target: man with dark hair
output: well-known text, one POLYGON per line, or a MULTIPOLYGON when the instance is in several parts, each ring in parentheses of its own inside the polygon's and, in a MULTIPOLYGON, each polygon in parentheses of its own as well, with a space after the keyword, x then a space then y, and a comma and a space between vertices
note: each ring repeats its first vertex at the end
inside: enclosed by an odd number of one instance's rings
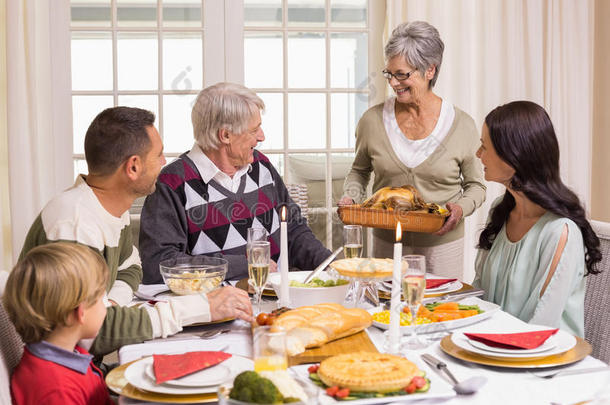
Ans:
POLYGON ((157 175, 165 163, 162 141, 154 125, 155 115, 139 108, 117 107, 104 110, 91 123, 85 138, 85 154, 89 169, 89 175, 79 175, 73 186, 54 198, 46 205, 29 230, 20 257, 36 246, 51 242, 66 241, 86 245, 103 256, 111 272, 106 298, 109 306, 103 326, 89 351, 97 355, 108 353, 121 346, 175 333, 188 324, 233 317, 251 320, 251 306, 246 292, 230 287, 215 290, 206 296, 197 295, 171 298, 166 302, 157 303, 153 306, 127 307, 142 279, 142 269, 138 251, 133 245, 128 211, 134 200, 154 192, 157 175))

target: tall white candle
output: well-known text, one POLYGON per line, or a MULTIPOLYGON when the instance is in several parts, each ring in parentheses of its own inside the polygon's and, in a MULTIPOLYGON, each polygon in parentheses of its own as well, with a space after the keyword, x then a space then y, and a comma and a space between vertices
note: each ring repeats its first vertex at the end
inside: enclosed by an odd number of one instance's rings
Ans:
POLYGON ((396 355, 399 351, 400 341, 400 319, 401 279, 401 269, 402 245, 401 240, 402 232, 400 222, 398 222, 396 229, 396 242, 394 246, 393 263, 393 272, 391 298, 390 318, 389 339, 389 352, 396 355))
POLYGON ((287 307, 290 305, 289 288, 289 272, 288 247, 286 214, 286 206, 281 207, 280 237, 280 275, 281 279, 280 298, 279 303, 280 307, 287 307))

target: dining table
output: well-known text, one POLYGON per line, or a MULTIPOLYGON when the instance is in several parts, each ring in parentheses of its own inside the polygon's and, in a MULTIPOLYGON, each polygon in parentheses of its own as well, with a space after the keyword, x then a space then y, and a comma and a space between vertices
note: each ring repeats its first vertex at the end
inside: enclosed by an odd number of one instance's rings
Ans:
MULTIPOLYGON (((440 404, 453 405, 476 405, 525 404, 568 405, 585 403, 593 405, 610 404, 610 368, 600 370, 608 364, 589 355, 571 364, 556 367, 534 368, 518 368, 490 366, 461 360, 446 353, 441 347, 444 337, 452 333, 475 327, 479 333, 520 330, 527 326, 523 321, 500 309, 479 323, 432 335, 431 344, 424 349, 405 351, 401 355, 414 362, 428 375, 436 374, 421 358, 421 354, 428 353, 444 362, 459 382, 477 376, 484 376, 488 381, 475 394, 459 395, 452 391, 450 395, 444 398, 426 399, 424 394, 421 399, 395 402, 388 398, 388 403, 440 404), (595 368, 594 372, 553 377, 546 379, 539 376, 559 371, 595 368)), ((118 353, 119 363, 123 365, 153 354, 160 354, 204 350, 220 350, 239 356, 252 358, 252 328, 250 323, 240 320, 233 320, 225 322, 186 327, 181 333, 167 338, 157 338, 143 343, 123 346, 118 353), (205 340, 197 336, 204 332, 218 329, 230 331, 205 340)), ((366 333, 379 352, 384 352, 385 337, 382 329, 372 326, 366 329, 366 333)), ((123 405, 155 404, 160 403, 134 399, 124 395, 119 395, 118 404, 123 405)), ((277 307, 277 300, 266 299, 263 303, 264 310, 269 311, 277 307)), ((296 373, 306 376, 308 365, 292 366, 296 373)), ((319 396, 321 405, 335 402, 321 392, 319 396)), ((161 290, 162 286, 143 286, 143 291, 161 290)), ((135 300, 134 304, 144 302, 135 300)))

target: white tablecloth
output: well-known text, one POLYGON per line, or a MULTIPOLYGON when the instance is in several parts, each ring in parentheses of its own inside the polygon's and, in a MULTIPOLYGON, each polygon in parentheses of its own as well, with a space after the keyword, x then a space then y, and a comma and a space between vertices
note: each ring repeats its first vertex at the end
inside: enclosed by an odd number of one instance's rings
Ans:
MULTIPOLYGON (((464 362, 445 354, 440 348, 439 342, 437 340, 426 349, 407 353, 405 357, 413 359, 424 353, 430 353, 445 362, 459 381, 482 374, 488 378, 487 384, 475 394, 466 396, 458 396, 445 400, 420 400, 407 402, 417 404, 476 405, 526 404, 572 404, 588 400, 596 400, 595 405, 610 405, 610 371, 557 377, 549 380, 542 379, 532 375, 525 370, 519 370, 485 366, 464 362)), ((251 357, 251 344, 250 324, 238 320, 231 323, 201 327, 187 328, 186 333, 195 333, 210 329, 230 327, 232 332, 209 340, 193 339, 176 341, 171 339, 159 339, 141 344, 125 346, 119 352, 119 359, 121 364, 155 353, 172 353, 196 350, 217 350, 228 345, 227 353, 251 357)), ((457 330, 476 329, 480 332, 504 330, 519 330, 523 322, 504 312, 498 311, 490 318, 475 325, 471 325, 457 330)), ((577 363, 561 369, 568 369, 602 367, 606 364, 589 356, 577 363)), ((383 331, 371 326, 367 331, 378 350, 383 351, 383 331)), ((119 405, 146 404, 144 402, 120 397, 119 405)), ((427 373, 435 372, 428 369, 427 373)))

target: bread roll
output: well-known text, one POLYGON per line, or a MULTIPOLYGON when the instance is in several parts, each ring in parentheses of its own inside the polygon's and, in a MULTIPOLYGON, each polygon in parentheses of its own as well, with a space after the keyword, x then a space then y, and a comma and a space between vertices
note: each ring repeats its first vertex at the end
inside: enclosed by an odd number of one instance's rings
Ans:
POLYGON ((287 336, 287 350, 289 355, 294 355, 302 353, 308 348, 320 346, 331 341, 354 334, 372 325, 372 317, 367 311, 358 308, 348 309, 336 303, 326 303, 312 306, 307 306, 288 311, 280 315, 273 323, 272 330, 285 329, 287 336))

